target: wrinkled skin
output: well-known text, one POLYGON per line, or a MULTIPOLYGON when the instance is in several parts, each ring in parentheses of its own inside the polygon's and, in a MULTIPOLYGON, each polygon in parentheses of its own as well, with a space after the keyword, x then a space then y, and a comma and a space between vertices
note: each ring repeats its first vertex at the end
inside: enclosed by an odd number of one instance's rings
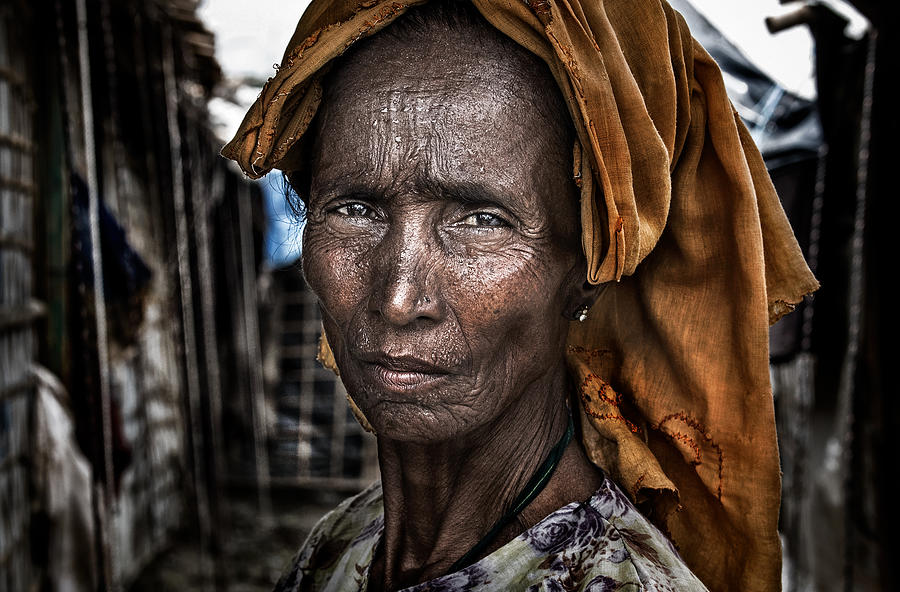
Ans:
MULTIPOLYGON (((543 63, 490 29, 467 34, 445 32, 415 42, 415 54, 403 40, 380 35, 332 74, 318 120, 303 250, 303 271, 320 301, 326 331, 344 383, 377 432, 387 521, 384 544, 372 568, 373 588, 395 589, 436 577, 480 539, 516 495, 565 429, 569 383, 564 357, 567 328, 577 309, 594 301, 597 289, 586 284, 575 188, 571 178, 573 137, 561 97, 543 63)), ((567 502, 589 498, 598 480, 579 446, 572 445, 549 486, 496 542, 495 548, 567 502)))
MULTIPOLYGON (((450 60, 443 51, 421 60, 432 65, 426 72, 403 60, 374 70, 361 61, 344 68, 324 102, 304 242, 304 269, 311 286, 322 299, 326 330, 346 385, 378 434, 415 442, 439 441, 464 435, 494 419, 533 383, 560 368, 568 322, 584 298, 580 292, 585 276, 571 172, 571 147, 558 122, 532 107, 547 101, 528 77, 520 79, 523 63, 450 60), (398 358, 408 356, 433 364, 437 379, 406 385, 379 373, 375 361, 379 354, 398 358)), ((390 56, 372 57, 374 63, 384 63, 390 56)))

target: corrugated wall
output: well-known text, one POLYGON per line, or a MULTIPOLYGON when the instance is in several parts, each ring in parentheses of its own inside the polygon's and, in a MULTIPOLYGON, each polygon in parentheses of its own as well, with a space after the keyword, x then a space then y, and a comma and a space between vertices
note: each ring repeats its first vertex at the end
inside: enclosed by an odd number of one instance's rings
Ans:
POLYGON ((30 499, 29 494, 28 446, 30 405, 34 390, 29 371, 35 352, 35 324, 42 307, 32 299, 33 291, 32 265, 33 243, 32 231, 35 194, 33 163, 33 104, 23 46, 17 36, 12 5, 5 3, 0 6, 0 591, 23 591, 29 589, 32 580, 29 538, 30 499))

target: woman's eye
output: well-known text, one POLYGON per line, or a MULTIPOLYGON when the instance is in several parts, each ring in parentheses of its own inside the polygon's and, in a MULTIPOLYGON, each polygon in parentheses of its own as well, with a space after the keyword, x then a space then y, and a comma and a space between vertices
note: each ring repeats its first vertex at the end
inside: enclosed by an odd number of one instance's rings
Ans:
POLYGON ((343 216, 351 218, 371 218, 375 215, 372 209, 364 204, 357 202, 352 202, 338 207, 333 210, 336 213, 343 216))
POLYGON ((479 227, 508 227, 509 223, 505 220, 497 215, 485 212, 477 212, 466 217, 460 221, 459 225, 479 227))

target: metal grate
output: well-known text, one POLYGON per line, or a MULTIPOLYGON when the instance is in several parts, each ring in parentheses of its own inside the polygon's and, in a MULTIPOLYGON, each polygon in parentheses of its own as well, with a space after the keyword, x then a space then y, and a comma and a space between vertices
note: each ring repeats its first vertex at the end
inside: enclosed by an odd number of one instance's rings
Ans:
POLYGON ((297 268, 279 271, 283 291, 280 309, 281 344, 280 349, 281 380, 276 397, 277 421, 271 444, 273 482, 356 490, 378 477, 374 437, 364 432, 349 410, 343 385, 332 372, 321 366, 316 359, 321 320, 316 296, 308 289, 297 268))
POLYGON ((0 9, 0 591, 28 590, 32 579, 29 543, 29 475, 27 463, 29 452, 29 414, 33 390, 29 370, 35 355, 33 322, 41 314, 41 306, 33 300, 32 260, 33 244, 32 228, 34 199, 32 105, 26 83, 24 46, 11 37, 15 30, 10 5, 4 4, 0 9))

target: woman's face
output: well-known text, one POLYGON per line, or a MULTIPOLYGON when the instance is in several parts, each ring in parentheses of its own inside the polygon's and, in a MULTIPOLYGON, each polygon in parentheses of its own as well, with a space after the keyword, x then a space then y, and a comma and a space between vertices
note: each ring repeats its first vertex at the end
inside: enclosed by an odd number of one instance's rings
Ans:
POLYGON ((585 273, 572 172, 572 138, 561 118, 568 117, 551 79, 537 59, 503 43, 474 44, 457 33, 416 46, 415 58, 397 39, 376 39, 332 75, 319 120, 303 248, 303 270, 320 301, 325 330, 346 387, 380 436, 406 441, 433 442, 461 436, 494 421, 527 390, 563 366, 568 319, 582 303, 585 273))

